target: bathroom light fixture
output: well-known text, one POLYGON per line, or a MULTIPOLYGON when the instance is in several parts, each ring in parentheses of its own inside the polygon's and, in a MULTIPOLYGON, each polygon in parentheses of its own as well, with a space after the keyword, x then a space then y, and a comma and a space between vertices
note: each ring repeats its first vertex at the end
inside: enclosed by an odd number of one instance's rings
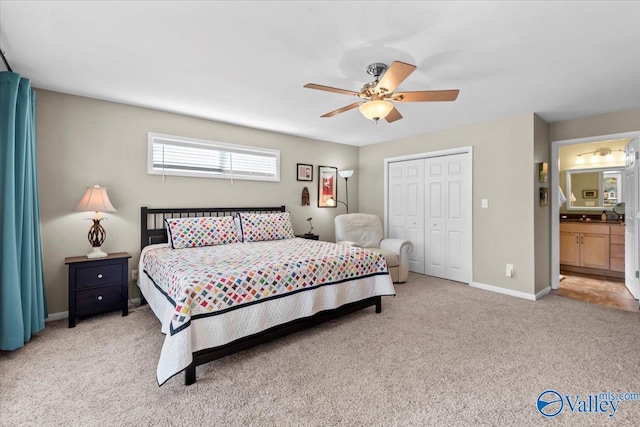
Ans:
POLYGON ((597 164, 601 162, 601 158, 604 157, 604 162, 609 163, 614 163, 617 161, 624 162, 626 158, 624 150, 620 149, 616 149, 612 150, 607 148, 603 148, 590 152, 581 153, 576 155, 575 165, 584 165, 585 161, 583 156, 587 155, 591 155, 589 162, 591 164, 597 164), (623 152, 618 161, 615 156, 613 152, 623 152))
POLYGON ((106 232, 99 222, 104 218, 99 218, 99 212, 118 212, 111 203, 108 196, 106 188, 96 185, 87 188, 81 200, 74 209, 74 211, 83 212, 87 212, 91 211, 95 212, 93 220, 93 224, 90 229, 88 235, 88 239, 93 249, 92 253, 87 254, 87 258, 97 258, 106 257, 108 254, 102 251, 101 247, 106 238, 106 232))

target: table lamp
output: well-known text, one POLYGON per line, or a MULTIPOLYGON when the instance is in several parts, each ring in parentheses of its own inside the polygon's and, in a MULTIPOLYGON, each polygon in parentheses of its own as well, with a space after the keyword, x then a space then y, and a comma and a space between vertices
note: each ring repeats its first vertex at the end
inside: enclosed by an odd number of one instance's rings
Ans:
POLYGON ((103 218, 99 218, 99 212, 118 212, 111 203, 108 196, 106 188, 96 185, 87 188, 81 200, 74 209, 74 211, 83 212, 93 211, 95 214, 93 220, 93 224, 90 229, 88 235, 88 239, 94 250, 87 255, 88 258, 95 258, 106 257, 108 254, 102 251, 101 247, 106 238, 106 232, 100 223, 103 218))

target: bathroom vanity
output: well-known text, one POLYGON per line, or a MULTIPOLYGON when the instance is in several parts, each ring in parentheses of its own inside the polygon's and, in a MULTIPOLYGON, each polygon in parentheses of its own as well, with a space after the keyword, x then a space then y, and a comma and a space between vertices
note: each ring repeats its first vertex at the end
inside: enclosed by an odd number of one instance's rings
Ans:
POLYGON ((615 277, 624 277, 624 225, 613 221, 571 221, 560 221, 560 258, 561 270, 615 277))

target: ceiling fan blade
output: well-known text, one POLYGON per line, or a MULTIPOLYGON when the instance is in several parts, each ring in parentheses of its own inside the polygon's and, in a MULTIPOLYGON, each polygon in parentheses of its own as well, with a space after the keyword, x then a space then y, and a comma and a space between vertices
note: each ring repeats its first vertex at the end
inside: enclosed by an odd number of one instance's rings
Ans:
POLYGON ((391 100, 399 102, 423 102, 446 101, 455 101, 460 90, 454 90, 421 91, 405 92, 397 92, 392 95, 391 100))
POLYGON ((365 103, 367 101, 360 101, 338 109, 325 114, 320 117, 326 118, 331 117, 332 117, 338 114, 348 111, 357 107, 365 103))
POLYGON ((394 91, 402 81, 404 81, 416 68, 416 66, 408 64, 398 61, 394 61, 389 68, 384 74, 375 89, 382 93, 390 93, 394 91))
POLYGON ((395 107, 394 107, 386 117, 385 120, 389 123, 402 119, 403 117, 395 107))
POLYGON ((307 84, 303 86, 306 88, 320 90, 337 93, 341 94, 357 96, 361 92, 356 92, 354 91, 337 88, 326 86, 310 83, 307 84))

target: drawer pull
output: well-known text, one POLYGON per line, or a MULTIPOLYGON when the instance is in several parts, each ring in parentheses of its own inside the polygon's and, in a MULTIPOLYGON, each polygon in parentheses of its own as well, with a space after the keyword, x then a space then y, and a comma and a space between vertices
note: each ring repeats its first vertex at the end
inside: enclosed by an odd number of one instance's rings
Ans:
POLYGON ((97 275, 98 280, 99 279, 102 279, 103 278, 103 274, 101 273, 97 275))
POLYGON ((102 297, 104 296, 100 295, 96 298, 100 301, 104 298, 102 297))

